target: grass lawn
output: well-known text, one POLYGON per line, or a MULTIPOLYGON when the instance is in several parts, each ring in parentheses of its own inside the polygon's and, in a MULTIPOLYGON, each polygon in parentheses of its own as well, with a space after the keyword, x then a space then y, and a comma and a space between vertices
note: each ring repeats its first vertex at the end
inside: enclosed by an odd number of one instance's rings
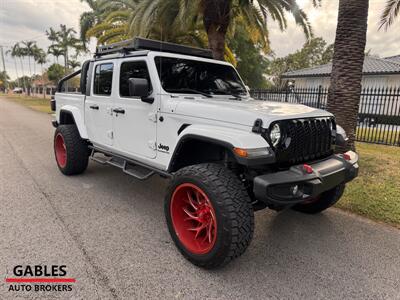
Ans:
POLYGON ((384 222, 400 228, 400 148, 380 145, 361 143, 357 143, 356 148, 360 156, 360 168, 359 177, 347 185, 345 193, 341 200, 335 206, 366 217, 371 219, 384 222))
POLYGON ((0 94, 0 99, 2 98, 6 98, 26 106, 32 109, 50 114, 52 112, 50 108, 50 100, 41 98, 33 97, 22 95, 8 95, 0 94))

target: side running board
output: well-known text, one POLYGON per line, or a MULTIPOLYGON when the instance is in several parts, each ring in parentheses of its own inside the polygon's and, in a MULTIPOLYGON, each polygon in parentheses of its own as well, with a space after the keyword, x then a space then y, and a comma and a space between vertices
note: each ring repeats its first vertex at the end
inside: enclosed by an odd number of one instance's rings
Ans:
POLYGON ((104 165, 107 164, 122 169, 123 172, 139 180, 145 180, 157 173, 163 177, 171 177, 171 175, 167 172, 153 168, 153 167, 145 165, 144 164, 121 156, 113 154, 105 150, 101 149, 95 148, 91 146, 92 151, 90 156, 91 160, 104 165), (96 156, 96 153, 102 154, 102 156, 96 156))

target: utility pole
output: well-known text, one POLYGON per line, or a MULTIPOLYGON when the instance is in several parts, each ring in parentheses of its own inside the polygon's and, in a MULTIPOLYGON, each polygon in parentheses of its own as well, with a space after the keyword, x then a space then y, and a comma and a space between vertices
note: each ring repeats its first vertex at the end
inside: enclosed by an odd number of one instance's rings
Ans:
POLYGON ((5 62, 4 55, 3 46, 0 45, 0 51, 2 60, 4 75, 5 76, 4 80, 4 84, 5 90, 7 89, 8 85, 8 83, 6 77, 6 71, 5 62))

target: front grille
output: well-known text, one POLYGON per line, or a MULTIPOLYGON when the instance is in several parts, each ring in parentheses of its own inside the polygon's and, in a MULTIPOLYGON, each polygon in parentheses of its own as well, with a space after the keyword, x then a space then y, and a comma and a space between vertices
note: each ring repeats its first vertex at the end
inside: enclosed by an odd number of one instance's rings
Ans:
POLYGON ((336 128, 335 122, 333 118, 314 118, 310 119, 283 120, 279 122, 283 132, 283 142, 275 148, 275 152, 278 163, 295 164, 313 160, 326 157, 333 153, 333 145, 334 141, 332 135, 332 129, 336 128))

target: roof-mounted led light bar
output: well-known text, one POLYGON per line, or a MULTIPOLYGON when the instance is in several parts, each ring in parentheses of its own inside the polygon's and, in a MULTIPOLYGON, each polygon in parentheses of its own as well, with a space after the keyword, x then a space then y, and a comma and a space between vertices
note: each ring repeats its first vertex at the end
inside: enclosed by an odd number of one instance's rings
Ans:
POLYGON ((165 52, 188 55, 206 58, 213 58, 211 50, 192 47, 166 42, 142 38, 135 38, 133 39, 111 44, 110 45, 100 46, 96 48, 95 58, 98 58, 102 56, 117 53, 121 53, 126 54, 132 51, 148 50, 155 51, 165 52))

